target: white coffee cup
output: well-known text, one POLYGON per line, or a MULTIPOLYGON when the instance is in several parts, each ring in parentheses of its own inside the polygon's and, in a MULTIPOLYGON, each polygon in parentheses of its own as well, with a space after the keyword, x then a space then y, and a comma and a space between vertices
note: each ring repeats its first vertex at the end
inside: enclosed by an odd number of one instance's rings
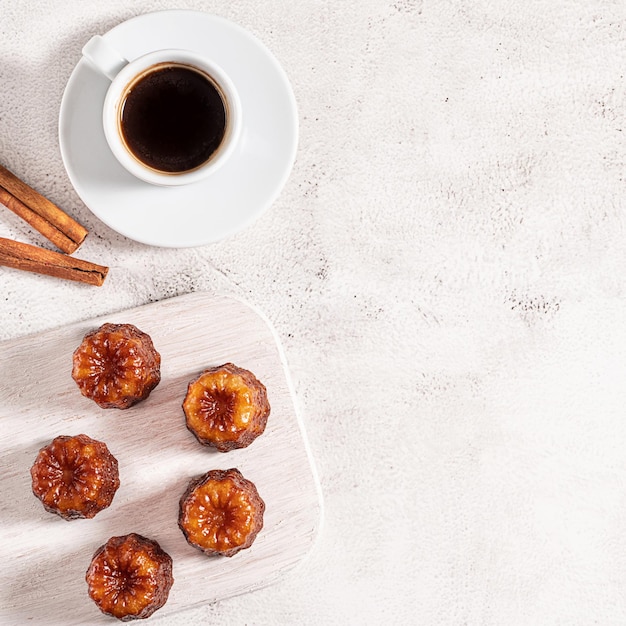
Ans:
POLYGON ((197 182, 212 174, 227 161, 235 149, 241 133, 241 107, 236 88, 225 72, 213 61, 191 51, 176 49, 160 50, 146 54, 130 62, 121 55, 101 36, 94 36, 83 48, 82 54, 95 68, 112 81, 105 98, 102 117, 104 133, 109 146, 115 157, 126 170, 143 181, 162 186, 177 186, 197 182), (203 74, 217 90, 224 106, 225 122, 223 137, 214 152, 201 164, 182 171, 164 171, 149 165, 134 154, 124 137, 121 124, 122 109, 132 87, 142 78, 164 66, 187 67, 203 74))

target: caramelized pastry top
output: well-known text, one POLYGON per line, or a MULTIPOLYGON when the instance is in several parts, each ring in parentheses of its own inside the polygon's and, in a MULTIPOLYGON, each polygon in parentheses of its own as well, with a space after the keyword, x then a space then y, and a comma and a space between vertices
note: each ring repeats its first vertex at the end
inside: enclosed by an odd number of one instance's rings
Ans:
POLYGON ((230 363, 207 369, 196 379, 190 382, 183 406, 187 427, 201 443, 214 447, 220 451, 225 452, 233 449, 246 447, 264 432, 270 411, 270 407, 265 386, 249 371, 230 363))
POLYGON ((157 542, 132 532, 128 535, 111 538, 95 552, 86 574, 89 595, 102 612, 124 621, 149 617, 166 603, 173 582, 172 559, 160 546, 157 542))
POLYGON ((86 334, 81 344, 74 352, 72 376, 84 396, 92 399, 103 408, 114 408, 125 409, 148 397, 150 393, 160 382, 160 354, 155 350, 151 337, 131 324, 114 324, 106 323, 99 328, 86 334))
POLYGON ((180 501, 179 525, 189 544, 208 554, 232 556, 243 549, 249 548, 262 528, 265 505, 253 483, 245 478, 236 468, 227 470, 213 470, 190 482, 180 501))
POLYGON ((31 468, 32 488, 33 492, 42 502, 46 510, 57 514, 67 520, 78 518, 93 518, 97 513, 110 505, 119 486, 118 463, 105 444, 83 434, 75 436, 59 436, 40 450, 36 460, 31 468))

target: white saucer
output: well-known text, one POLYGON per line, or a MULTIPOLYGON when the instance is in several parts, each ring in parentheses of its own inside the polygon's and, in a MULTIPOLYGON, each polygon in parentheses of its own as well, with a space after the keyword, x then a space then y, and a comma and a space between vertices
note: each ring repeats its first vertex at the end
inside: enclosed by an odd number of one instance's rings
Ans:
POLYGON ((286 74, 270 51, 254 36, 236 24, 214 15, 189 10, 170 10, 138 16, 115 27, 103 36, 129 61, 148 52, 162 48, 182 48, 208 55, 229 74, 240 95, 243 119, 242 138, 233 156, 214 174, 203 181, 182 187, 163 188, 139 181, 121 166, 110 151, 102 127, 102 108, 109 81, 92 68, 84 58, 79 61, 68 82, 61 103, 59 125, 59 138, 62 158, 71 182, 82 200, 92 212, 112 229, 132 239, 150 245, 170 247, 187 247, 205 245, 235 233, 259 217, 276 199, 289 176, 295 157, 298 138, 298 119, 295 99, 286 74))

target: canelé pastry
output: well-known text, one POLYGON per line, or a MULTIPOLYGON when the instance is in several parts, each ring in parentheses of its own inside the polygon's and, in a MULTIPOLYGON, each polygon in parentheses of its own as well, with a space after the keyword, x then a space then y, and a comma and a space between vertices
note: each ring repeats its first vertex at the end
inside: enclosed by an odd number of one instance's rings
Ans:
POLYGON ((118 462, 104 443, 93 439, 83 434, 75 436, 59 436, 46 446, 41 448, 31 469, 32 487, 33 492, 41 501, 46 510, 59 515, 67 520, 78 518, 93 518, 96 514, 110 505, 119 486, 118 462))
POLYGON ((251 372, 230 363, 207 369, 197 379, 190 381, 183 405, 187 427, 201 443, 213 447, 222 452, 246 447, 264 432, 270 410, 265 386, 251 372))
POLYGON ((117 324, 105 323, 99 328, 86 334, 81 344, 74 352, 72 376, 83 395, 93 400, 103 408, 114 408, 125 409, 148 397, 151 392, 160 382, 160 354, 155 350, 151 337, 131 324, 117 324))
POLYGON ((157 542, 134 533, 123 536, 112 537, 95 552, 86 574, 89 595, 103 613, 125 621, 147 618, 166 603, 173 582, 172 559, 160 546, 157 542))
POLYGON ((179 526, 189 544, 210 555, 221 555, 231 557, 241 550, 249 548, 262 528, 265 504, 259 495, 254 483, 244 478, 236 468, 227 470, 212 470, 190 482, 180 501, 179 518, 179 526))

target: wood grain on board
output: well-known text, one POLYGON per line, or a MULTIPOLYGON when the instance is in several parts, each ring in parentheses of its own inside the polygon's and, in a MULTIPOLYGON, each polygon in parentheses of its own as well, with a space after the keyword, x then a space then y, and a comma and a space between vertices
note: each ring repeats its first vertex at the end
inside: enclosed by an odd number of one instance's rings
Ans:
POLYGON ((135 532, 157 540, 173 558, 175 582, 168 602, 154 617, 251 591, 276 581, 304 558, 311 548, 321 521, 321 503, 319 487, 295 404, 282 353, 272 329, 258 313, 240 300, 197 292, 0 344, 0 541, 3 557, 0 561, 0 624, 91 624, 111 622, 88 597, 84 575, 94 551, 110 537, 135 532), (132 323, 151 336, 162 357, 162 381, 147 400, 127 410, 102 409, 81 395, 71 376, 72 354, 86 332, 105 322, 132 323), (252 547, 230 558, 206 556, 189 546, 177 526, 178 501, 190 479, 211 469, 236 467, 255 484, 266 503, 264 526, 252 547), (31 491, 30 469, 39 449, 56 436, 82 433, 105 442, 119 461, 121 485, 111 506, 91 520, 67 521, 45 511, 31 491), (266 385, 272 409, 265 433, 247 448, 222 454, 199 444, 185 426, 181 406, 188 382, 206 367, 231 362, 250 370, 266 385))

